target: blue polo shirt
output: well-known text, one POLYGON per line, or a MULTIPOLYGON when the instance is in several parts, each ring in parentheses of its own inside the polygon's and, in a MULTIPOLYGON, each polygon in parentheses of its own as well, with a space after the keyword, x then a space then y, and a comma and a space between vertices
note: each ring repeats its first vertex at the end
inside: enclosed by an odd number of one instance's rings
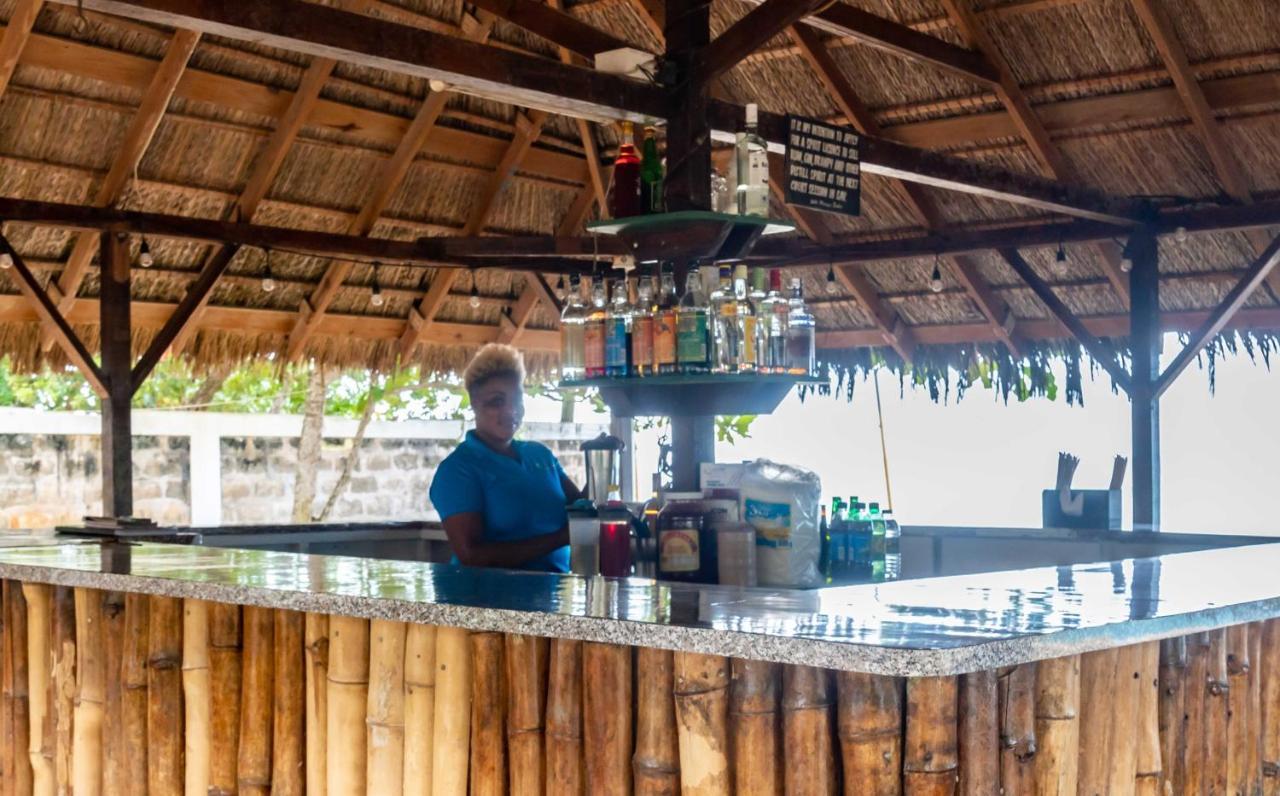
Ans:
MULTIPOLYGON (((538 442, 512 441, 516 459, 494 452, 469 430, 463 441, 438 467, 430 488, 430 500, 443 520, 457 513, 479 512, 484 518, 484 542, 515 541, 560 530, 568 523, 562 482, 563 470, 552 452, 538 442)), ((569 572, 569 549, 562 547, 545 556, 526 562, 522 568, 556 572, 569 572)))

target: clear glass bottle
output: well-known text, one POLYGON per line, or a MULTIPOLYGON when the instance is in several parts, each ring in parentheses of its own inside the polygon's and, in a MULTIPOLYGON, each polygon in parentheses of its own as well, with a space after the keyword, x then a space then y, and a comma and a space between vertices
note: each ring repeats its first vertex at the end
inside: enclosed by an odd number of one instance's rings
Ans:
POLYGON ((872 574, 872 580, 881 581, 885 579, 887 554, 885 526, 878 503, 868 503, 866 518, 871 534, 870 550, 872 574))
POLYGON ((731 278, 731 268, 726 265, 719 268, 719 283, 710 296, 708 310, 712 326, 711 333, 712 344, 711 363, 711 371, 718 373, 732 373, 737 371, 737 360, 735 356, 737 349, 737 313, 731 278))
POLYGON ((654 313, 654 361, 656 373, 668 374, 677 372, 677 298, 674 276, 668 267, 659 266, 659 292, 654 313))
POLYGON ((606 299, 604 279, 596 277, 593 281, 591 296, 591 305, 588 309, 584 326, 584 354, 585 374, 588 379, 604 377, 605 373, 605 339, 606 299))
POLYGON ((810 375, 816 371, 815 354, 815 320, 804 304, 802 284, 800 278, 792 278, 786 336, 786 372, 793 375, 810 375))
POLYGON ((683 373, 706 373, 709 368, 708 326, 707 307, 700 289, 700 276, 696 268, 689 271, 684 292, 677 307, 677 355, 679 370, 683 373))
POLYGON ((652 283, 649 277, 639 277, 637 288, 637 297, 631 309, 631 376, 646 376, 655 374, 654 345, 654 313, 652 283))
POLYGON ((773 269, 770 273, 770 288, 765 298, 761 303, 762 309, 759 316, 766 327, 763 331, 766 353, 762 361, 765 371, 772 373, 786 373, 786 346, 787 324, 790 308, 788 303, 781 293, 781 276, 779 270, 773 269))
POLYGON ((885 529, 885 569, 884 576, 886 580, 897 580, 901 575, 901 530, 891 511, 887 509, 881 514, 885 529))
POLYGON ((585 375, 585 326, 588 312, 581 298, 581 288, 579 276, 575 274, 570 277, 570 287, 561 319, 561 341, 562 345, 561 366, 561 377, 565 380, 582 380, 585 375))
POLYGON ((641 213, 646 214, 653 214, 665 212, 664 180, 664 171, 662 161, 658 151, 655 127, 645 127, 645 135, 642 147, 640 171, 640 195, 641 213))
POLYGON ((754 306, 750 300, 747 282, 748 269, 746 265, 740 264, 734 267, 733 287, 735 296, 737 347, 736 356, 739 372, 755 372, 757 368, 756 346, 757 324, 754 306))
POLYGON ((615 281, 613 288, 612 301, 607 311, 605 322, 605 375, 611 377, 625 377, 629 375, 630 340, 628 332, 631 310, 627 295, 627 284, 625 278, 615 281))
POLYGON ((737 134, 736 147, 738 213, 743 215, 768 216, 768 161, 767 144, 757 131, 758 119, 758 107, 754 102, 746 105, 745 129, 737 134))
POLYGON ((751 284, 748 297, 755 320, 753 337, 746 343, 754 347, 754 359, 757 372, 764 373, 769 372, 768 361, 768 338, 769 318, 765 311, 767 275, 765 268, 757 267, 751 270, 751 284))
POLYGON ((636 153, 632 123, 624 121, 622 139, 615 162, 612 180, 612 187, 609 197, 610 211, 612 218, 624 218, 641 214, 640 197, 640 160, 636 153))

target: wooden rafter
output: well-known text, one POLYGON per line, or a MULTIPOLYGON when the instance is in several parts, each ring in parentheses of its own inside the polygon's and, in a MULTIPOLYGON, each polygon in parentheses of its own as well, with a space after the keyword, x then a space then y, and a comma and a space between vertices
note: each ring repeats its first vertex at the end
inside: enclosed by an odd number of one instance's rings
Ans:
POLYGON ((830 4, 829 0, 765 0, 719 35, 699 56, 695 69, 699 80, 708 83, 736 65, 751 53, 792 24, 819 9, 830 4))
POLYGON ((4 31, 0 36, 0 97, 4 94, 10 80, 18 64, 22 52, 30 36, 34 24, 44 0, 17 0, 4 31))
MULTIPOLYGON (((101 206, 111 206, 120 199, 157 130, 190 57, 200 38, 200 33, 180 29, 173 36, 163 59, 154 74, 108 172, 95 195, 94 203, 101 206)), ((74 300, 89 264, 99 247, 98 236, 82 235, 76 238, 66 265, 56 284, 50 291, 60 310, 65 313, 74 300)), ((46 327, 41 344, 47 351, 54 341, 51 327, 46 327)))
MULTIPOLYGON (((824 86, 837 107, 861 134, 883 135, 878 123, 862 102, 825 47, 818 33, 809 27, 796 25, 790 29, 790 34, 799 47, 803 56, 824 86)), ((1022 348, 1014 333, 1013 316, 1007 304, 992 292, 975 265, 964 257, 950 257, 946 261, 979 310, 989 320, 993 331, 1015 356, 1020 355, 1022 348)), ((922 226, 930 230, 940 226, 941 219, 935 207, 919 186, 898 181, 891 183, 922 226)))
POLYGON ((602 52, 631 46, 629 43, 578 19, 554 5, 531 0, 472 0, 474 5, 498 17, 532 32, 559 46, 564 47, 582 56, 589 57, 602 52))

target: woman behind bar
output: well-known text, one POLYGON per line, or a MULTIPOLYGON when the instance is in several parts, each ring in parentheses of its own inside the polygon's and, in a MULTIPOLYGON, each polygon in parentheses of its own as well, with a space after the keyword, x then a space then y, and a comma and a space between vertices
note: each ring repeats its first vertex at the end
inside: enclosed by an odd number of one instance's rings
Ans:
POLYGON ((514 347, 489 343, 477 353, 462 374, 475 416, 475 426, 456 449, 440 464, 430 487, 430 499, 440 515, 457 563, 469 566, 504 567, 560 572, 569 572, 567 506, 582 495, 564 471, 552 452, 540 443, 513 439, 524 418, 522 387, 525 375, 522 357, 514 347))

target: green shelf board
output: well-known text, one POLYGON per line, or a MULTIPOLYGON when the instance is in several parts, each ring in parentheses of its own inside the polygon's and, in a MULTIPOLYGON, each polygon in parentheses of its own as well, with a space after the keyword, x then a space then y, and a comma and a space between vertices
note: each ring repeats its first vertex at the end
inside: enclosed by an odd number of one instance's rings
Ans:
POLYGON ((672 227, 693 222, 713 222, 728 223, 740 226, 754 226, 763 227, 761 234, 768 235, 794 231, 795 224, 785 220, 754 216, 692 210, 666 213, 634 216, 620 219, 611 219, 587 223, 586 230, 595 233, 613 235, 657 229, 663 227, 672 227))
POLYGON ((801 376, 786 374, 722 373, 718 374, 663 374, 639 377, 606 377, 576 380, 560 380, 559 387, 567 388, 615 387, 619 386, 642 385, 651 387, 666 386, 733 384, 821 384, 827 381, 819 376, 801 376))
POLYGON ((796 384, 819 384, 824 381, 818 377, 781 374, 673 374, 631 378, 602 378, 561 381, 561 388, 596 388, 616 417, 653 416, 680 417, 771 413, 796 384))

